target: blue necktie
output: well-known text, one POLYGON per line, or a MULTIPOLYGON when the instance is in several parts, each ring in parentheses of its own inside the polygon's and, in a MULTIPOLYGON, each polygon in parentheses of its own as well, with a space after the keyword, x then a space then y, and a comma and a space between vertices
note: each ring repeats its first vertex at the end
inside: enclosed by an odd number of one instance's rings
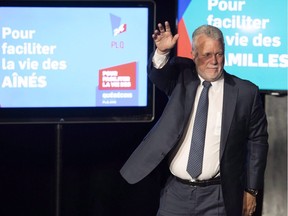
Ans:
POLYGON ((202 167, 204 148, 206 129, 207 122, 208 104, 208 95, 209 87, 211 86, 211 82, 205 81, 201 84, 203 84, 203 89, 200 96, 196 113, 194 123, 192 138, 189 156, 187 168, 187 172, 191 175, 192 178, 196 178, 198 176, 202 173, 202 167))

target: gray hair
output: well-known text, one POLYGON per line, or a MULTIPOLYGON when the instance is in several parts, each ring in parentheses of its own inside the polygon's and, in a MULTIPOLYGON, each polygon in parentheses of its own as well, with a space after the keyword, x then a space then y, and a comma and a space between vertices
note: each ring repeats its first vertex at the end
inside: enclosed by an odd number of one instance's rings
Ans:
POLYGON ((210 25, 202 25, 195 30, 192 35, 192 49, 194 52, 197 46, 197 37, 204 34, 205 35, 213 39, 218 40, 223 44, 223 49, 225 45, 224 38, 222 31, 218 28, 214 26, 210 25))

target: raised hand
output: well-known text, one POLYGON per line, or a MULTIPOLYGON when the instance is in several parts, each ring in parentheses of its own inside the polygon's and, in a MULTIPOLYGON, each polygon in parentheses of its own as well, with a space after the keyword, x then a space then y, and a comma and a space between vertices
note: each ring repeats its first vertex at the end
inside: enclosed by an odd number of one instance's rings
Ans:
POLYGON ((160 22, 158 25, 158 29, 155 29, 154 34, 152 34, 152 37, 157 48, 158 48, 158 52, 161 54, 164 54, 170 51, 176 44, 179 37, 179 35, 178 34, 172 35, 170 25, 168 21, 166 21, 165 24, 165 29, 164 27, 160 22))

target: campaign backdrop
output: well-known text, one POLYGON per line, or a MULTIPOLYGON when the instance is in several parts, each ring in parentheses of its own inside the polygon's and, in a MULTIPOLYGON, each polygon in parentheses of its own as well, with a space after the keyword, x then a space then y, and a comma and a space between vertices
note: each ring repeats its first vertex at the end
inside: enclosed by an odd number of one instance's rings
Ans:
POLYGON ((128 106, 141 107, 147 105, 147 73, 146 73, 148 50, 147 34, 148 30, 148 8, 123 7, 119 8, 103 7, 96 8, 78 7, 71 8, 59 7, 0 7, 0 107, 5 108, 58 107, 107 107, 128 106))

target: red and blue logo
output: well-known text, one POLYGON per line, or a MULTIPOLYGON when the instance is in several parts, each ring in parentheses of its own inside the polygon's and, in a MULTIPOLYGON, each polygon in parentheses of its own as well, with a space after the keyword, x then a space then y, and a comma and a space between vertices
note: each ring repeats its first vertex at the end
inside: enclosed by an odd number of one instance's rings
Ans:
POLYGON ((111 14, 110 13, 110 18, 112 30, 113 36, 115 36, 115 37, 120 34, 124 32, 126 32, 127 28, 127 24, 125 24, 121 23, 121 17, 111 14))

